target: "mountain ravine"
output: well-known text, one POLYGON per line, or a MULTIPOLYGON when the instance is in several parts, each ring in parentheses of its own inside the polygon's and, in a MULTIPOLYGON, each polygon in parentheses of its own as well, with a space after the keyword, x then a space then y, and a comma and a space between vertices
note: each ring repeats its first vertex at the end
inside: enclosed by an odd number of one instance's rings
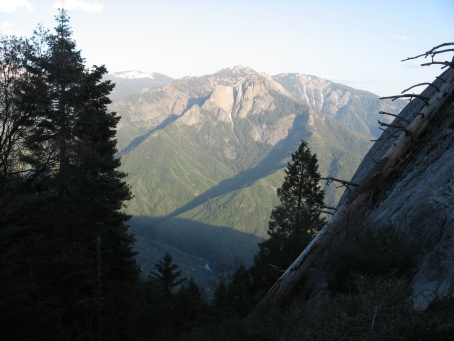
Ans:
MULTIPOLYGON (((138 92, 115 99, 109 109, 117 112, 122 118, 118 128, 118 145, 122 160, 122 171, 126 172, 134 197, 127 205, 127 212, 133 216, 130 222, 137 239, 138 258, 146 274, 167 249, 189 278, 192 274, 206 289, 214 285, 217 266, 221 264, 232 264, 235 259, 249 264, 257 250, 257 243, 266 238, 267 222, 272 208, 278 204, 276 192, 283 180, 284 170, 291 155, 303 139, 317 155, 322 175, 349 180, 379 132, 377 121, 386 119, 377 113, 383 111, 397 114, 407 102, 401 101, 381 101, 374 94, 354 89, 313 76, 297 74, 284 74, 273 76, 255 71, 250 68, 238 66, 200 77, 186 77, 155 88, 143 88, 138 92)), ((340 199, 341 191, 330 185, 325 187, 328 202, 333 205, 340 199)))

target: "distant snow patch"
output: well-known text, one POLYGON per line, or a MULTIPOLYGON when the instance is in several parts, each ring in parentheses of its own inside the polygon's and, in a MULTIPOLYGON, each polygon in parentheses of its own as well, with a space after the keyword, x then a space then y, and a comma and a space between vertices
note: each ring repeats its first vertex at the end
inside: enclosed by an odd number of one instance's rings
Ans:
POLYGON ((212 271, 212 270, 209 266, 207 262, 205 265, 205 269, 208 271, 212 271))
POLYGON ((114 76, 120 78, 132 79, 149 78, 154 79, 154 74, 152 73, 148 73, 140 71, 126 71, 122 72, 118 72, 111 74, 114 76))

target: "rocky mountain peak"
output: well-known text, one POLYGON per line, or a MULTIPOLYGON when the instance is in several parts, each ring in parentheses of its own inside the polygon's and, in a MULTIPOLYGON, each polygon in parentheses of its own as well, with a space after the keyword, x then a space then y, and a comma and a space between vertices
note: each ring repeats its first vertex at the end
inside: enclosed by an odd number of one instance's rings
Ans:
POLYGON ((218 73, 224 73, 241 74, 245 75, 258 73, 254 69, 248 66, 237 65, 232 67, 222 69, 217 72, 218 73))
POLYGON ((230 117, 230 120, 233 124, 232 117, 245 117, 263 112, 265 110, 275 109, 275 94, 278 93, 284 96, 291 97, 282 85, 277 82, 269 75, 265 73, 253 73, 242 78, 239 82, 232 86, 221 85, 217 85, 209 97, 208 103, 211 107, 215 106, 221 109, 230 117))
POLYGON ((227 81, 233 85, 234 84, 238 82, 245 77, 249 76, 250 75, 257 74, 257 71, 256 71, 250 67, 246 66, 246 67, 239 65, 236 66, 222 69, 218 71, 215 74, 211 75, 217 78, 217 79, 221 78, 222 79, 223 78, 225 83, 227 81))

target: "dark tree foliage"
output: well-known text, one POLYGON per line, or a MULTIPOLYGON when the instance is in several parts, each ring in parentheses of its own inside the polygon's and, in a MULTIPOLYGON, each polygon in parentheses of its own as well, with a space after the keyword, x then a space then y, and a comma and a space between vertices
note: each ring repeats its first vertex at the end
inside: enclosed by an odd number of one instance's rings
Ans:
POLYGON ((283 184, 277 191, 277 195, 280 200, 281 204, 273 209, 270 218, 268 229, 269 239, 259 244, 259 251, 254 259, 254 264, 251 270, 257 287, 267 290, 281 274, 280 270, 285 270, 305 248, 320 230, 324 221, 321 213, 316 210, 319 206, 325 205, 324 198, 324 193, 315 179, 320 177, 318 170, 318 163, 316 155, 311 153, 307 143, 303 141, 296 152, 292 156, 292 160, 288 165, 285 171, 286 175, 283 184))
POLYGON ((172 291, 178 286, 182 283, 188 279, 182 278, 181 271, 176 269, 178 269, 178 265, 172 263, 173 259, 171 253, 165 253, 165 255, 154 267, 156 271, 151 271, 149 277, 149 282, 151 286, 155 291, 159 292, 162 297, 165 301, 169 300, 172 295, 172 291))
POLYGON ((0 36, 0 43, 0 209, 6 208, 20 190, 21 177, 30 170, 21 160, 24 155, 23 148, 37 117, 37 112, 46 102, 42 92, 43 87, 41 79, 30 70, 31 57, 37 52, 36 44, 23 38, 12 36, 0 36))
POLYGON ((180 333, 187 333, 207 320, 208 320, 208 304, 204 293, 197 285, 192 277, 180 289, 175 296, 175 304, 176 308, 174 313, 174 317, 176 328, 180 333))
POLYGON ((395 228, 391 226, 378 227, 363 226, 350 226, 346 235, 346 239, 343 243, 332 248, 329 255, 328 261, 334 275, 330 282, 329 288, 333 293, 340 292, 352 292, 350 281, 356 276, 382 277, 386 278, 390 277, 403 278, 409 277, 415 266, 415 260, 416 252, 419 248, 417 243, 406 240, 403 235, 398 233, 395 228))
POLYGON ((239 264, 230 281, 221 281, 215 293, 213 305, 217 308, 219 315, 224 317, 229 316, 246 316, 257 303, 256 291, 253 282, 250 271, 242 264, 239 264))
POLYGON ((171 254, 166 253, 164 257, 157 262, 154 267, 156 271, 151 271, 149 277, 147 284, 146 306, 144 318, 148 327, 143 334, 146 339, 163 340, 169 340, 178 339, 202 323, 207 320, 208 306, 204 293, 197 285, 192 277, 188 280, 182 277, 177 265, 173 263, 171 254))
MULTIPOLYGON (((124 174, 118 171, 120 160, 115 157, 116 152, 115 129, 120 117, 106 111, 110 101, 107 96, 113 88, 112 84, 102 81, 102 76, 107 72, 104 66, 87 69, 71 35, 67 13, 62 9, 57 17, 56 34, 39 31, 29 43, 34 47, 21 55, 24 59, 19 66, 26 72, 18 72, 13 80, 18 83, 19 91, 13 91, 14 109, 2 108, 4 114, 10 112, 23 119, 15 122, 17 133, 14 148, 20 148, 21 152, 17 159, 13 153, 4 156, 6 165, 17 165, 27 173, 13 179, 11 170, 2 173, 3 183, 10 187, 20 179, 15 197, 7 201, 1 212, 1 308, 0 323, 5 326, 4 335, 16 340, 53 339, 128 339, 125 323, 130 303, 129 297, 138 279, 138 269, 132 249, 133 239, 125 223, 130 217, 121 212, 124 202, 131 197, 129 188, 123 180, 124 174)), ((2 48, 12 53, 15 49, 3 43, 2 48)), ((2 63, 9 63, 5 57, 2 63)))

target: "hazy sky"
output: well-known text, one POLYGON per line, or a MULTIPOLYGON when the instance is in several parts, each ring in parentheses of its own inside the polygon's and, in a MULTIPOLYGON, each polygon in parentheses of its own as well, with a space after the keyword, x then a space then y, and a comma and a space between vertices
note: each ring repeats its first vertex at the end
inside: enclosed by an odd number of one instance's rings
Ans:
MULTIPOLYGON (((210 74, 227 67, 238 65, 249 66, 258 71, 270 74, 289 73, 311 74, 381 95, 394 95, 414 84, 433 80, 442 70, 437 66, 419 67, 426 59, 401 63, 404 58, 420 54, 441 43, 454 42, 454 0, 392 0, 369 1, 365 0, 225 0, 65 0, 64 7, 68 10, 75 38, 88 66, 105 64, 110 72, 136 70, 161 73, 174 78, 210 74)), ((53 0, 0 0, 0 31, 4 34, 14 34, 30 36, 38 22, 49 28, 55 27, 54 17, 61 2, 53 0)))

